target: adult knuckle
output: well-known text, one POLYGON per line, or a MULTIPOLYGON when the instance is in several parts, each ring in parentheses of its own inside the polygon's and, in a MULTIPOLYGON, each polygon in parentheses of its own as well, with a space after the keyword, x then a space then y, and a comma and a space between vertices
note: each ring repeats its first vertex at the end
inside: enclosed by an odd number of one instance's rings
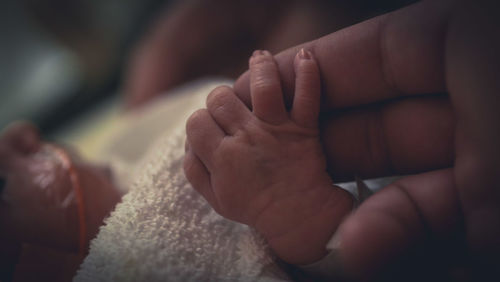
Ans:
POLYGON ((370 115, 365 116, 365 130, 366 154, 365 158, 367 163, 373 165, 380 165, 384 167, 388 167, 390 170, 394 170, 394 161, 392 156, 392 152, 388 142, 386 129, 384 121, 384 116, 382 111, 377 111, 370 115))

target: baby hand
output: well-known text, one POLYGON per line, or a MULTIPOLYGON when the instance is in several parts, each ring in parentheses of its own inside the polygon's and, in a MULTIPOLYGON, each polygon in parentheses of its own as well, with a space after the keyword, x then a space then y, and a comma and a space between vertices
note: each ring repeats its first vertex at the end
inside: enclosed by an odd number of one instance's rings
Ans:
POLYGON ((219 87, 212 91, 206 101, 207 108, 194 112, 187 123, 187 150, 184 162, 185 173, 194 188, 201 193, 217 212, 225 217, 254 227, 266 238, 270 246, 282 260, 295 264, 306 264, 318 260, 326 254, 325 245, 342 219, 352 208, 352 200, 348 193, 335 186, 326 171, 326 161, 319 138, 318 119, 320 108, 320 83, 318 65, 309 51, 300 50, 295 59, 294 66, 296 75, 295 92, 292 109, 287 111, 281 89, 279 71, 272 55, 266 51, 255 51, 250 60, 250 85, 253 111, 249 110, 238 98, 230 87, 219 87))

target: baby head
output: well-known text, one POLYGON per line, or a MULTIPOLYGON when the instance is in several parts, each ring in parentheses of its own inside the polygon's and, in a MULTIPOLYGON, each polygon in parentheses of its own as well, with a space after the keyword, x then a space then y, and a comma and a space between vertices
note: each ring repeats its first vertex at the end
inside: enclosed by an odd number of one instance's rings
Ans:
POLYGON ((119 196, 111 183, 108 171, 100 167, 89 165, 80 160, 76 153, 70 153, 65 148, 42 141, 37 129, 33 125, 23 122, 16 122, 7 127, 0 136, 0 177, 3 183, 0 200, 0 226, 12 240, 42 245, 59 249, 74 251, 81 249, 85 242, 81 242, 83 237, 87 241, 94 237, 104 218, 119 200, 119 196))

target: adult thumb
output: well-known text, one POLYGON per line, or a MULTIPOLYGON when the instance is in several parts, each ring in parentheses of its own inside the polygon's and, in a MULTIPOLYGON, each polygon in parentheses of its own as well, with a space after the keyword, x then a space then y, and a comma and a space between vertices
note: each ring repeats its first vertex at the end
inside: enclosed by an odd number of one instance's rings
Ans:
POLYGON ((436 278, 436 272, 447 269, 456 263, 456 258, 463 257, 465 247, 463 221, 458 196, 455 188, 452 168, 405 177, 389 185, 364 202, 360 207, 341 224, 337 232, 334 242, 343 274, 348 278, 359 280, 372 280, 376 277, 383 280, 402 279, 406 281, 413 279, 420 281, 426 279, 425 275, 431 275, 436 278))

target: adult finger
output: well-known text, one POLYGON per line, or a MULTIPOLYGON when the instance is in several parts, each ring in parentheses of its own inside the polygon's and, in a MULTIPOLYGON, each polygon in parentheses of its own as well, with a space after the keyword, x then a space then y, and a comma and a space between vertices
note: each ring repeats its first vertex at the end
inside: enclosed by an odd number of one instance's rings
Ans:
POLYGON ((324 120, 320 130, 330 172, 334 181, 345 181, 352 180, 356 174, 364 179, 399 174, 410 174, 453 166, 454 158, 454 131, 455 121, 449 99, 445 96, 437 97, 431 96, 417 98, 405 99, 365 107, 354 110, 338 112, 324 120))
MULTIPOLYGON (((407 95, 426 93, 442 92, 446 89, 444 75, 444 39, 449 15, 450 5, 449 1, 424 1, 396 11, 374 18, 307 43, 289 49, 276 56, 284 92, 289 102, 292 100, 294 85, 293 61, 296 53, 302 48, 313 51, 318 62, 322 79, 322 90, 324 94, 327 108, 349 107, 407 95)), ((234 86, 235 91, 246 104, 250 106, 250 94, 249 73, 245 72, 237 81, 234 86)))
MULTIPOLYGON (((338 248, 338 257, 347 276, 358 278, 372 278, 395 265, 403 254, 416 254, 420 252, 419 247, 432 247, 424 252, 424 260, 413 266, 423 272, 429 261, 434 261, 438 257, 442 258, 455 250, 459 255, 459 250, 455 248, 459 243, 463 243, 464 232, 463 219, 460 207, 460 203, 454 180, 454 173, 452 169, 445 169, 407 177, 389 185, 363 203, 358 210, 346 219, 340 226, 335 240, 338 248)), ((450 261, 438 261, 441 265, 457 263, 450 261)))
MULTIPOLYGON (((462 203, 462 208, 466 221, 468 246, 474 259, 483 264, 484 270, 500 269, 500 260, 498 256, 500 252, 500 187, 498 179, 500 168, 500 124, 500 82, 499 78, 500 70, 500 36, 500 19, 497 13, 497 3, 493 1, 482 1, 478 3, 459 1, 456 6, 449 27, 446 44, 447 78, 451 100, 457 117, 456 142, 456 158, 455 165, 457 185, 462 203)), ((500 273, 496 273, 495 279, 500 278, 500 273)))
MULTIPOLYGON (((302 48, 313 51, 318 62, 322 81, 322 89, 324 100, 324 112, 336 108, 350 108, 371 103, 427 93, 445 92, 446 88, 444 76, 444 40, 449 16, 450 4, 446 1, 424 1, 400 10, 361 23, 308 43, 286 50, 276 56, 285 96, 291 102, 294 86, 293 61, 295 53, 302 48)), ((454 147, 453 139, 448 137, 454 135, 454 125, 446 122, 454 119, 453 113, 449 109, 440 113, 433 110, 433 115, 411 117, 402 113, 392 115, 393 118, 403 117, 409 127, 403 128, 396 122, 385 124, 386 129, 399 134, 392 134, 390 146, 397 144, 407 144, 403 147, 412 151, 419 147, 420 154, 408 159, 407 151, 395 150, 389 159, 398 158, 402 161, 398 165, 409 172, 420 172, 450 164, 449 149, 454 147), (428 120, 433 117, 439 122, 434 127, 428 120), (424 138, 409 139, 408 135, 428 137, 424 138), (398 127, 390 129, 394 124, 398 127), (435 129, 441 126, 441 131, 435 129), (396 155, 402 152, 402 157, 396 155), (422 166, 429 163, 429 167, 422 166), (433 147, 436 142, 439 146, 433 147)), ((331 156, 344 155, 340 160, 364 161, 357 158, 361 153, 378 146, 379 138, 358 139, 364 137, 377 137, 377 134, 360 134, 365 132, 369 118, 362 118, 353 124, 351 119, 337 119, 335 125, 328 125, 332 128, 341 128, 340 132, 348 132, 343 137, 338 131, 334 142, 324 136, 325 145, 330 161, 337 162, 331 156), (332 144, 351 149, 342 151, 332 144), (361 140, 365 140, 364 147, 359 147, 361 140)), ((247 73, 240 77, 234 86, 235 92, 249 105, 249 82, 247 73)), ((333 166, 334 174, 352 174, 353 169, 333 166)), ((391 164, 382 164, 381 169, 385 173, 364 169, 368 175, 378 175, 386 173, 391 164)), ((406 105, 402 108, 414 113, 422 112, 422 107, 406 105)), ((376 168, 377 161, 373 161, 372 168, 376 168)), ((363 153, 362 157, 371 156, 363 153)))

